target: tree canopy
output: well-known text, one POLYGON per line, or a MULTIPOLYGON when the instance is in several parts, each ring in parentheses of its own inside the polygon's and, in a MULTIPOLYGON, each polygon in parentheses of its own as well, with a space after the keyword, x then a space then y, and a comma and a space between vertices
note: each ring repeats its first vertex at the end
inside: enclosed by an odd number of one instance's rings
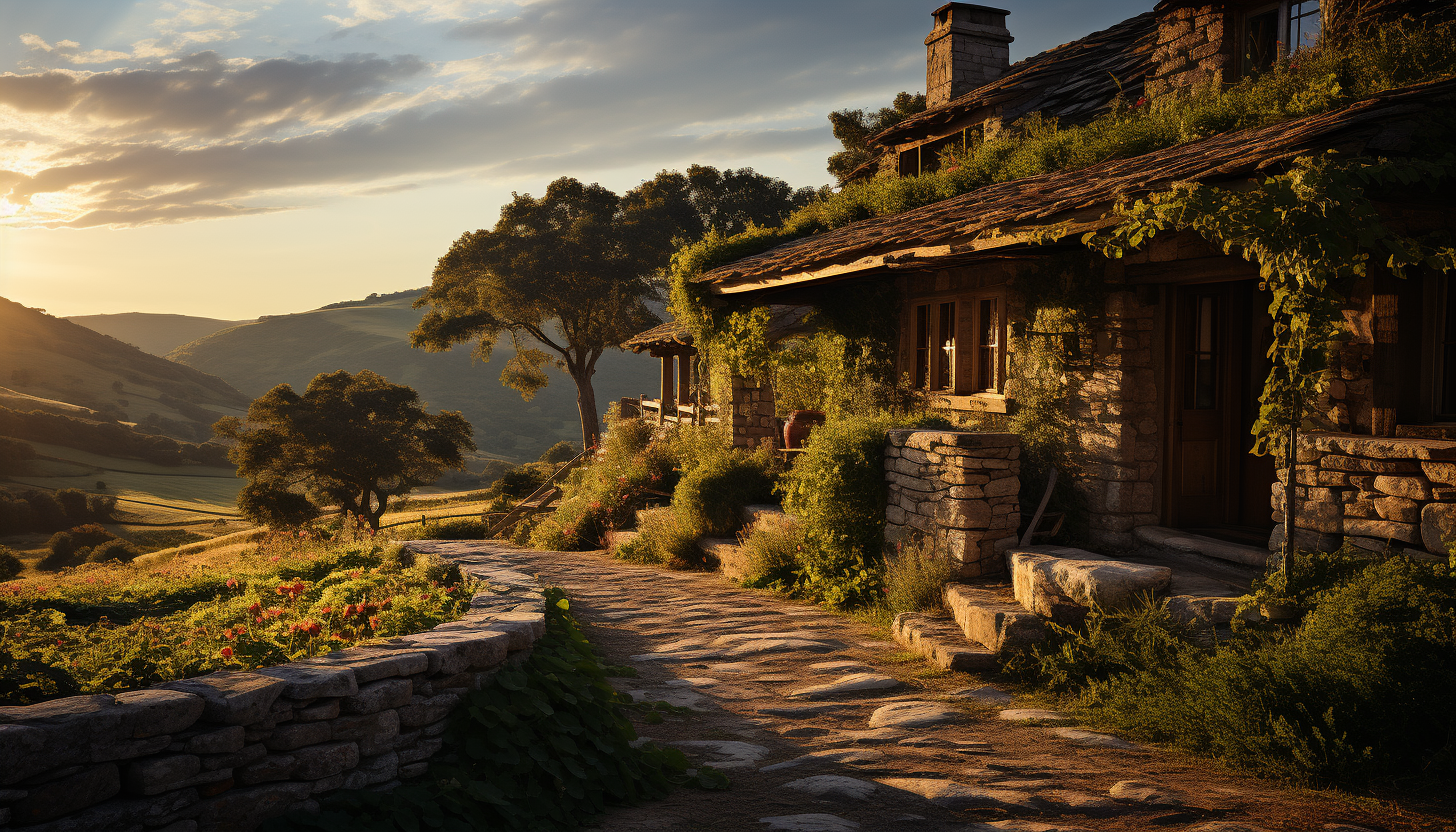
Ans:
POLYGON ((500 381, 529 399, 549 381, 545 369, 548 362, 565 371, 576 384, 584 447, 596 443, 599 414, 591 381, 601 354, 660 321, 648 305, 662 299, 662 275, 674 250, 710 231, 735 233, 752 223, 775 224, 816 194, 811 188, 795 191, 785 183, 747 168, 723 171, 695 164, 686 174, 666 170, 620 197, 606 188, 565 177, 551 183, 542 197, 514 193, 493 229, 468 232, 457 239, 435 267, 431 285, 415 305, 431 307, 411 337, 414 346, 438 352, 474 339, 478 358, 488 359, 501 337, 508 337, 515 352, 502 368, 500 381))
POLYGON ((847 109, 831 112, 828 117, 831 123, 834 137, 841 142, 844 149, 831 155, 828 160, 827 170, 842 182, 849 173, 877 156, 865 145, 870 137, 926 109, 925 95, 900 92, 895 97, 891 105, 877 110, 847 109))
POLYGON ((457 412, 428 413, 412 388, 391 383, 368 369, 354 375, 341 371, 315 376, 301 396, 287 384, 281 384, 250 404, 246 421, 227 416, 215 423, 214 432, 233 443, 228 456, 238 467, 238 476, 250 479, 237 500, 242 515, 270 526, 296 526, 318 517, 324 506, 335 505, 344 513, 361 516, 376 529, 390 499, 436 480, 447 469, 463 468, 465 451, 475 450, 470 424, 457 412))

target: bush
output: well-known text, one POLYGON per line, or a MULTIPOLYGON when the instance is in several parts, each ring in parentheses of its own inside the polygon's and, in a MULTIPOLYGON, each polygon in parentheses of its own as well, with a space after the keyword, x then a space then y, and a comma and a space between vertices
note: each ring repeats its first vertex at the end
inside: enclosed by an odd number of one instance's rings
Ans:
POLYGON ((30 444, 16 439, 0 436, 0 474, 8 475, 25 474, 30 470, 29 464, 37 455, 34 449, 30 444))
POLYGON ((14 551, 0 544, 0 581, 9 581, 20 575, 23 570, 23 564, 14 551))
POLYGON ((142 552, 130 542, 118 539, 113 539, 94 546, 84 558, 87 563, 129 562, 142 552))
POLYGON ((492 487, 498 493, 512 499, 522 499, 531 495, 544 483, 549 474, 533 466, 522 466, 505 472, 492 487))
POLYGON ((682 477, 673 493, 672 506, 684 528, 706 536, 726 536, 742 527, 742 514, 744 506, 771 501, 779 465, 771 450, 765 448, 753 453, 737 449, 727 450, 704 459, 682 477))
POLYGON ((1449 567, 1396 557, 1381 561, 1360 559, 1358 570, 1330 569, 1331 583, 1309 595, 1311 609, 1295 629, 1247 628, 1213 649, 1198 647, 1157 609, 1115 617, 1094 614, 1085 632, 1063 635, 1058 645, 1040 647, 1034 674, 1052 689, 1082 692, 1082 703, 1092 718, 1146 740, 1167 743, 1216 758, 1231 766, 1311 784, 1361 785, 1376 780, 1415 776, 1448 783, 1456 771, 1451 749, 1456 741, 1456 578, 1449 567))
POLYGON ((549 448, 538 458, 540 462, 554 465, 558 465, 569 461, 580 453, 577 444, 563 439, 549 448))
POLYGON ((57 532, 47 541, 48 554, 37 564, 37 568, 47 571, 55 571, 85 561, 95 547, 117 539, 114 535, 98 524, 87 524, 65 531, 57 532))
POLYGON ((52 532, 91 521, 105 521, 111 519, 116 503, 116 498, 100 495, 88 495, 76 489, 64 489, 53 493, 34 489, 16 493, 0 487, 0 535, 29 532, 52 532))
POLYGON ((946 550, 943 536, 923 536, 899 546, 885 561, 883 582, 886 603, 892 613, 937 610, 941 607, 944 586, 956 577, 957 569, 946 550))
POLYGON ((741 540, 746 562, 746 573, 741 582, 744 586, 787 591, 792 589, 802 568, 801 557, 807 542, 802 525, 789 520, 784 522, 760 522, 755 524, 748 535, 741 540))
POLYGON ((665 565, 675 568, 692 568, 704 566, 705 561, 697 545, 699 535, 692 526, 686 524, 678 513, 670 509, 658 509, 642 513, 638 528, 638 537, 613 551, 616 557, 632 562, 665 565))
POLYGON ((467 518, 454 518, 443 520, 427 520, 422 527, 422 539, 453 540, 485 540, 490 527, 481 519, 467 518))

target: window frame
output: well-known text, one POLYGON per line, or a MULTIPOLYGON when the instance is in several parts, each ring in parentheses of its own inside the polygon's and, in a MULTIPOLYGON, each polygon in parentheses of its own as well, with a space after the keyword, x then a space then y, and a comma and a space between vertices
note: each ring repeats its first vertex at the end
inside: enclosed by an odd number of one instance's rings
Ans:
POLYGON ((1004 398, 1008 359, 1007 344, 1009 329, 1006 311, 1006 293, 1004 289, 936 294, 913 298, 909 304, 905 317, 909 353, 906 357, 906 370, 912 374, 912 389, 945 396, 975 396, 1004 398), (981 360, 983 325, 983 304, 986 300, 994 302, 997 317, 991 380, 984 380, 981 360), (953 304, 953 346, 948 357, 943 346, 945 340, 938 326, 942 304, 953 304), (924 340, 919 335, 920 310, 924 310, 930 342, 926 374, 922 375, 919 357, 924 340), (947 367, 949 371, 949 386, 935 387, 947 367))

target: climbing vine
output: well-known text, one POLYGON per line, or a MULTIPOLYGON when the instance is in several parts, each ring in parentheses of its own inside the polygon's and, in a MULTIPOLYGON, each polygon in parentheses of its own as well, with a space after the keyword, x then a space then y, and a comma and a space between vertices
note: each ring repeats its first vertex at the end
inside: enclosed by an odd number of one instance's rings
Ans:
POLYGON ((1340 160, 1332 152, 1316 157, 1299 157, 1287 173, 1265 178, 1247 189, 1224 189, 1189 182, 1115 209, 1122 221, 1110 231, 1085 234, 1082 243, 1110 258, 1119 258, 1165 231, 1192 230, 1230 255, 1236 253, 1260 266, 1261 286, 1270 292, 1269 312, 1273 320, 1272 368, 1264 384, 1259 417, 1254 424, 1255 454, 1282 450, 1287 431, 1298 428, 1308 417, 1330 371, 1327 356, 1330 342, 1340 337, 1341 311, 1355 281, 1370 274, 1372 266, 1382 266, 1401 278, 1410 267, 1423 266, 1446 273, 1456 267, 1456 249, 1443 233, 1416 238, 1386 224, 1372 199, 1388 188, 1424 184, 1434 189, 1456 174, 1456 159, 1450 156, 1438 161, 1355 158, 1340 160))

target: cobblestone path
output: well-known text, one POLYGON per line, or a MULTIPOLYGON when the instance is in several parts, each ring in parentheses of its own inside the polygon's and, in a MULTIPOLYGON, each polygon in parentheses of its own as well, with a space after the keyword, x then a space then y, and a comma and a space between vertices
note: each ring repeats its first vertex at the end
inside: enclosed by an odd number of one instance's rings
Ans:
POLYGON ((509 552, 519 567, 565 589, 589 636, 609 663, 634 667, 640 676, 615 681, 639 701, 670 703, 662 723, 649 723, 647 710, 635 713, 639 733, 725 771, 733 781, 729 791, 678 790, 662 801, 614 810, 598 828, 619 832, 643 830, 868 830, 1052 832, 1147 829, 1231 832, 1274 830, 1451 829, 1447 822, 1428 813, 1398 814, 1395 809, 1224 773, 1210 763, 1077 727, 975 674, 941 672, 901 651, 884 633, 819 608, 736 587, 717 574, 677 572, 628 564, 599 553, 534 552, 487 543, 430 543, 441 553, 509 552))

